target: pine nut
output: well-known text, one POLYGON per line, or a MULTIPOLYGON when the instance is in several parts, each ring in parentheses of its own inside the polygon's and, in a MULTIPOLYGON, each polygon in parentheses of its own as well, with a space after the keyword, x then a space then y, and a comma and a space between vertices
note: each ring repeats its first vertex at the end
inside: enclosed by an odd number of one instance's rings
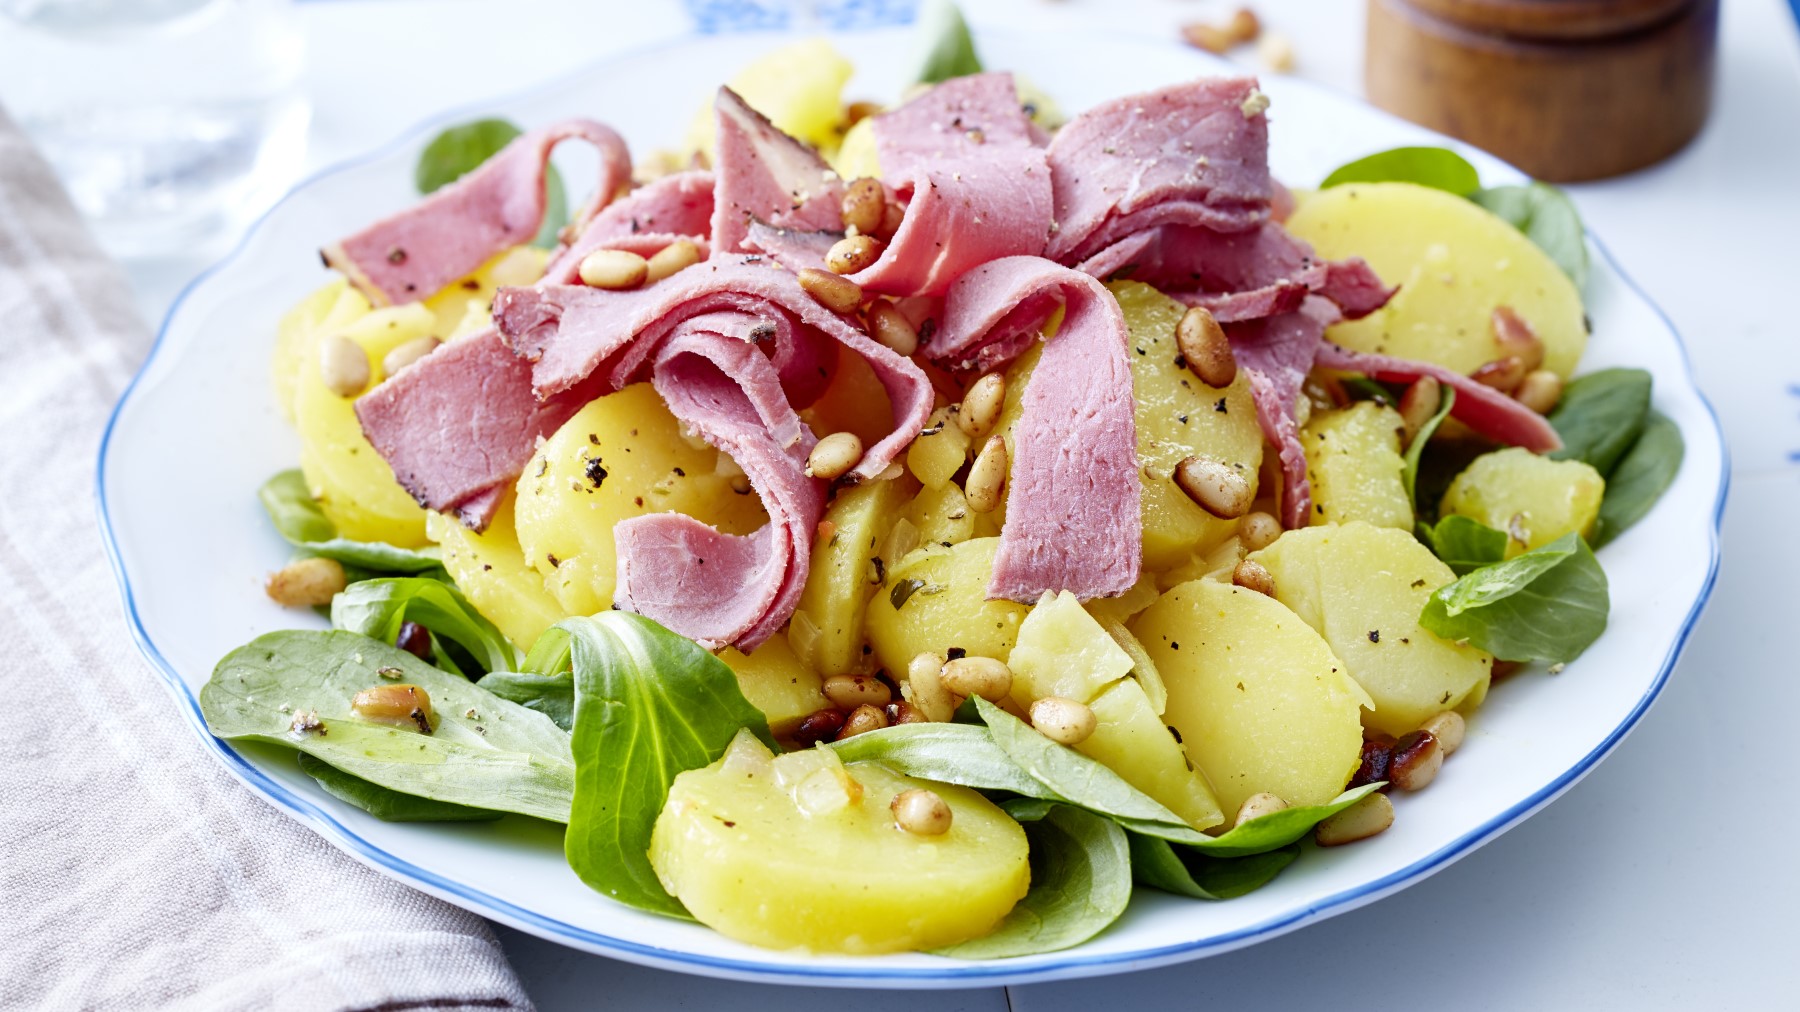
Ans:
POLYGON ((988 513, 998 508, 1003 501, 1009 465, 1009 460, 1004 440, 997 436, 989 439, 971 465, 964 489, 965 498, 969 508, 979 513, 988 513))
POLYGON ((645 284, 653 284, 701 261, 700 250, 696 244, 686 239, 678 239, 649 258, 646 264, 645 284))
POLYGON ((1075 745, 1089 738, 1097 728, 1097 719, 1090 707, 1078 701, 1064 697, 1050 696, 1034 701, 1028 710, 1032 726, 1051 740, 1066 745, 1075 745))
POLYGON ((1420 730, 1430 733, 1438 742, 1443 755, 1447 758, 1459 749, 1466 736, 1466 721, 1462 715, 1454 711, 1444 711, 1428 719, 1420 726, 1420 730))
POLYGON ((1284 810, 1290 806, 1286 801, 1272 793, 1262 792, 1247 797, 1239 808, 1234 826, 1240 826, 1256 818, 1284 810))
POLYGON ((1276 518, 1266 512, 1256 511, 1245 515, 1240 523, 1238 535, 1242 546, 1248 552, 1260 551, 1276 541, 1282 533, 1281 524, 1276 518))
POLYGON ((926 720, 936 722, 947 722, 953 717, 957 701, 942 683, 940 673, 946 661, 942 655, 922 652, 909 662, 906 682, 902 686, 902 693, 926 720))
POLYGON ((863 457, 863 447, 859 437, 849 432, 835 432, 818 441, 810 454, 805 471, 806 476, 834 480, 851 471, 863 457))
POLYGON ((1232 582, 1236 586, 1268 596, 1273 597, 1275 593, 1274 581, 1271 573, 1261 563, 1245 558, 1237 564, 1232 573, 1232 582))
POLYGON ((308 558, 296 561, 271 575, 265 587, 268 596, 285 607, 320 607, 330 604, 334 596, 347 587, 347 578, 342 565, 335 560, 324 558, 308 558))
POLYGON ((1391 802, 1385 794, 1377 792, 1364 797, 1351 806, 1321 821, 1315 829, 1315 841, 1320 846, 1338 846, 1351 843, 1377 835, 1390 827, 1394 820, 1394 810, 1391 802))
POLYGON ((1215 388, 1229 387, 1237 375, 1237 364, 1227 337, 1211 312, 1202 306, 1188 308, 1176 327, 1177 346, 1187 366, 1203 383, 1215 388))
POLYGON ((1410 385, 1401 397, 1399 409, 1404 428, 1404 443, 1409 447, 1425 424, 1440 410, 1442 399, 1442 384, 1433 376, 1422 376, 1410 385))
POLYGON ((862 301, 863 295, 861 288, 855 282, 836 274, 815 268, 804 268, 798 272, 797 279, 802 289, 816 301, 835 312, 848 314, 855 311, 862 301))
POLYGON ((1233 519, 1243 516, 1251 506, 1254 496, 1250 483, 1235 467, 1216 461, 1196 456, 1186 458, 1178 464, 1173 474, 1174 481, 1189 498, 1213 516, 1223 519, 1233 519))
POLYGON ((1004 376, 998 373, 989 373, 979 378, 969 389, 955 415, 958 427, 972 439, 981 439, 993 430, 1003 412, 1006 392, 1006 384, 1004 376))
POLYGON ((915 705, 904 700, 899 700, 888 703, 883 707, 884 715, 887 719, 890 726, 915 723, 928 722, 926 718, 915 705))
POLYGON ((887 721, 883 711, 874 706, 865 704, 856 707, 845 720, 836 740, 842 740, 864 733, 886 727, 887 721))
POLYGON ((884 241, 891 241, 903 223, 905 210, 903 206, 894 200, 888 200, 885 204, 881 222, 874 234, 884 241))
POLYGON ((843 713, 835 709, 827 708, 815 712, 804 718, 793 733, 793 737, 800 745, 811 746, 821 741, 833 740, 844 726, 845 718, 843 713))
POLYGON ((1533 371, 1541 367, 1545 356, 1545 346, 1531 326, 1510 307, 1502 305, 1495 308, 1491 316, 1491 327, 1503 355, 1517 357, 1523 362, 1525 371, 1533 371))
POLYGON ((1222 55, 1230 50, 1236 41, 1227 29, 1205 23, 1191 23, 1181 27, 1182 36, 1187 43, 1210 53, 1222 55))
POLYGON ((864 705, 883 706, 891 700, 891 692, 887 685, 873 675, 834 675, 824 680, 822 690, 827 699, 840 708, 851 709, 864 705))
POLYGON ((1390 780, 1396 786, 1407 791, 1421 790, 1433 781, 1441 768, 1444 754, 1435 736, 1426 730, 1416 730, 1403 736, 1395 743, 1390 768, 1390 780))
POLYGON ((1255 40, 1262 32, 1260 21, 1255 12, 1247 8, 1239 8, 1232 16, 1226 27, 1230 35, 1239 43, 1255 40))
POLYGON ((880 228, 886 208, 886 196, 884 188, 878 180, 862 176, 846 186, 841 203, 841 217, 846 230, 854 229, 859 234, 875 234, 880 228))
POLYGON ((1506 393, 1510 393, 1519 387, 1527 371, 1523 360, 1516 356, 1506 356, 1499 359, 1483 364, 1470 374, 1471 379, 1481 384, 1506 393))
POLYGON ((997 702, 1006 697, 1011 689, 1013 677, 1009 667, 998 659, 976 656, 965 656, 947 662, 941 670, 940 680, 947 690, 962 697, 979 696, 991 702, 997 702))
POLYGON ((917 331, 898 308, 893 303, 883 300, 872 304, 865 317, 870 334, 882 344, 903 357, 912 357, 918 349, 919 337, 917 331))
POLYGON ((624 290, 636 288, 644 284, 648 273, 648 264, 644 257, 626 250, 603 249, 588 254, 579 265, 579 276, 583 283, 594 288, 608 290, 624 290))
POLYGON ((437 337, 425 336, 404 343, 390 350, 382 360, 382 369, 384 376, 390 377, 427 356, 442 344, 437 337))
POLYGON ((338 396, 347 398, 359 395, 370 382, 371 374, 369 358, 362 346, 350 338, 340 335, 335 335, 322 340, 320 347, 320 374, 325 387, 338 396))
POLYGON ((890 805, 896 824, 903 830, 914 835, 931 836, 942 836, 950 830, 953 818, 952 811, 939 795, 929 789, 915 788, 900 792, 894 797, 890 805))
POLYGON ((417 730, 424 734, 431 734, 433 729, 431 704, 428 693, 422 687, 406 684, 390 684, 373 687, 356 693, 351 702, 352 712, 364 719, 417 730))
POLYGON ((880 258, 884 245, 879 239, 868 235, 857 235, 847 237, 833 244, 826 256, 826 265, 831 272, 840 275, 852 274, 871 266, 880 258))
POLYGON ((1256 47, 1257 60, 1266 68, 1279 74, 1293 71, 1297 61, 1293 41, 1281 34, 1272 32, 1262 36, 1256 47))
POLYGON ((1564 385, 1560 376, 1550 370, 1538 369, 1526 374, 1514 394, 1515 398, 1526 407, 1541 415, 1548 415, 1560 401, 1564 385))

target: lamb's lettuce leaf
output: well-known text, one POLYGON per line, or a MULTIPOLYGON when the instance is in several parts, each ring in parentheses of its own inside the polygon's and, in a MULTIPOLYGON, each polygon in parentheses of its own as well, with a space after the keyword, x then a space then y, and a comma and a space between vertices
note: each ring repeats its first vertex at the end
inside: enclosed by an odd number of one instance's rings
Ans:
POLYGON ((1484 188, 1470 195, 1472 200, 1515 226, 1550 257, 1570 277, 1579 291, 1585 288, 1589 271, 1589 262, 1583 225, 1574 204, 1562 190, 1549 184, 1534 181, 1527 184, 1484 188))
POLYGON ((394 644, 405 622, 413 622, 427 629, 432 636, 437 666, 455 673, 478 677, 481 672, 510 670, 518 665, 518 653, 492 623, 482 616, 452 584, 424 577, 400 577, 363 580, 350 585, 333 599, 330 611, 333 626, 394 644), (456 650, 446 649, 446 640, 464 653, 461 664, 456 659, 456 650), (475 671, 464 670, 471 663, 475 671))
POLYGON ((983 66, 974 46, 972 36, 960 8, 947 0, 931 0, 919 20, 918 34, 925 42, 925 54, 916 78, 919 83, 933 84, 982 72, 983 66))
POLYGON ((277 530, 287 541, 304 554, 334 559, 346 566, 374 573, 415 573, 442 572, 441 551, 435 546, 413 549, 377 542, 363 542, 340 538, 335 526, 311 495, 301 470, 292 469, 275 474, 258 490, 259 499, 277 530))
POLYGON ((483 689, 526 708, 542 713, 566 731, 573 729, 574 713, 574 678, 569 672, 546 675, 528 671, 495 671, 484 676, 476 683, 483 689))
POLYGON ((1197 899, 1224 900, 1247 894, 1269 883, 1299 855, 1298 844, 1289 844, 1273 850, 1238 858, 1217 858, 1152 837, 1132 832, 1129 837, 1133 876, 1138 882, 1160 890, 1197 899))
POLYGON ((493 821, 504 817, 504 812, 439 801, 399 792, 376 784, 338 769, 303 751, 298 757, 300 768, 330 795, 365 811, 384 821, 397 822, 450 822, 493 821))
POLYGON ((1372 783, 1346 791, 1331 801, 1320 805, 1296 806, 1265 814, 1238 825, 1218 837, 1209 837, 1188 846, 1194 850, 1213 858, 1238 858, 1271 852, 1297 842, 1323 820, 1349 807, 1380 787, 1382 783, 1372 783))
POLYGON ((1571 459, 1585 461, 1606 478, 1642 434, 1649 413, 1653 377, 1646 371, 1634 368, 1608 368, 1578 377, 1567 385, 1557 406, 1547 418, 1565 444, 1550 454, 1553 459, 1571 459))
POLYGON ((987 727, 979 724, 931 722, 896 725, 830 743, 842 762, 876 761, 903 775, 984 790, 998 790, 1049 801, 1061 800, 1053 791, 1020 767, 995 741, 987 727))
POLYGON ((1504 560, 1508 536, 1469 517, 1457 514, 1443 516, 1435 525, 1418 525, 1419 540, 1428 547, 1459 576, 1504 560))
POLYGON ((1324 188, 1351 183, 1376 182, 1406 182, 1442 190, 1467 198, 1480 189, 1480 176, 1473 165, 1455 152, 1440 147, 1401 147, 1371 154, 1341 166, 1328 175, 1320 185, 1324 188))
POLYGON ((1421 459, 1431 439, 1451 412, 1456 401, 1456 390, 1447 386, 1442 389, 1442 396, 1438 410, 1420 428, 1404 455, 1402 475, 1403 484, 1410 503, 1418 510, 1416 488, 1421 459))
POLYGON ((1595 548, 1604 545, 1633 525, 1646 514, 1674 480, 1684 458, 1685 447, 1680 428, 1671 420, 1653 409, 1646 420, 1641 434, 1606 478, 1606 486, 1593 541, 1595 548))
POLYGON ((1432 593, 1421 615, 1421 626, 1443 638, 1468 642, 1504 660, 1568 663, 1603 634, 1609 609, 1607 578, 1586 542, 1572 532, 1542 547, 1473 571, 1432 593))
MULTIPOLYGON (((524 132, 520 127, 504 119, 486 118, 456 125, 442 131, 431 140, 420 154, 414 173, 415 184, 420 194, 429 194, 455 181, 479 166, 524 132)), ((558 232, 568 220, 566 188, 553 164, 546 173, 546 212, 533 245, 548 249, 556 247, 558 232)))

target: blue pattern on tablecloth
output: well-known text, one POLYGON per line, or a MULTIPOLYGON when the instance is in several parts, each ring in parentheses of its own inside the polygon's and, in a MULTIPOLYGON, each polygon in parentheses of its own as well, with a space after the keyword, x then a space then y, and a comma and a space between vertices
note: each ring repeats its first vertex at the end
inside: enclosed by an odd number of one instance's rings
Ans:
POLYGON ((686 0, 686 6, 697 32, 704 34, 795 29, 854 30, 912 23, 917 14, 918 0, 764 0, 686 0))

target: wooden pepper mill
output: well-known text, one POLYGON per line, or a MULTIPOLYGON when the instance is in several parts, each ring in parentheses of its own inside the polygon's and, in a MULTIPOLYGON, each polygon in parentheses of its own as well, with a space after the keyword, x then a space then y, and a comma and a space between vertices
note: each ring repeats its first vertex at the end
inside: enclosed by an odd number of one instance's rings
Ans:
POLYGON ((1577 181, 1614 176, 1656 163, 1678 151, 1696 135, 1710 111, 1719 0, 1369 0, 1364 84, 1371 101, 1388 111, 1493 152, 1539 179, 1577 181))

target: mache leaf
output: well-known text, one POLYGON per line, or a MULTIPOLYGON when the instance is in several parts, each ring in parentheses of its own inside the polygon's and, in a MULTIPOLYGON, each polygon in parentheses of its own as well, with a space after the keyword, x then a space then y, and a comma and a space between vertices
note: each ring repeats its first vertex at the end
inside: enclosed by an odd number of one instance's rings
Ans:
POLYGON ((1455 388, 1443 387, 1439 409, 1421 427, 1408 447, 1403 459, 1402 481, 1409 500, 1417 508, 1416 486, 1421 459, 1428 443, 1451 412, 1456 400, 1455 388))
POLYGON ((1606 544, 1640 520, 1660 498, 1679 472, 1685 453, 1684 439, 1678 426, 1666 416, 1652 410, 1638 439, 1619 461, 1607 479, 1593 541, 1595 548, 1606 544))
MULTIPOLYGON (((394 644, 404 623, 410 621, 426 628, 440 644, 445 638, 457 644, 484 672, 510 670, 518 664, 518 653, 492 623, 482 616, 452 584, 423 577, 396 577, 365 580, 352 584, 334 598, 330 609, 333 626, 394 644)), ((441 647, 437 652, 438 666, 460 674, 466 674, 441 647)))
POLYGON ((1274 850, 1240 858, 1214 858, 1190 849, 1177 847, 1162 839, 1131 833, 1129 837, 1133 875, 1138 882, 1163 891, 1203 900, 1224 900, 1247 894, 1269 883, 1298 856, 1300 848, 1295 843, 1274 850))
POLYGON ((307 555, 330 558, 346 565, 380 573, 421 573, 442 569, 441 551, 435 546, 416 549, 402 548, 384 543, 355 541, 338 537, 336 528, 311 495, 301 470, 292 469, 275 474, 258 490, 259 499, 277 530, 288 542, 307 555))
POLYGON ((1257 855, 1280 849, 1298 841, 1326 818, 1349 807, 1380 787, 1381 783, 1372 783, 1346 791, 1331 801, 1320 805, 1296 806, 1265 814, 1238 825, 1229 831, 1216 837, 1208 837, 1189 846, 1194 850, 1213 858, 1236 858, 1257 855))
POLYGON ((1418 525, 1419 539, 1459 576, 1504 560, 1508 539, 1507 535, 1464 515, 1451 514, 1441 518, 1435 526, 1418 525))
POLYGON ((1566 663, 1573 660, 1605 631, 1610 600, 1605 575, 1587 544, 1572 532, 1543 547, 1476 570, 1433 592, 1420 617, 1421 626, 1445 639, 1466 641, 1504 660, 1566 663))
POLYGON ((1349 183, 1376 182, 1406 182, 1447 191, 1466 198, 1480 189, 1479 174, 1472 164, 1454 152, 1440 147, 1401 147, 1371 154, 1341 166, 1328 175, 1321 184, 1321 189, 1349 183))
POLYGON ((300 768, 327 793, 384 821, 397 822, 452 822, 493 821, 501 818, 507 813, 429 799, 399 792, 373 783, 338 769, 310 754, 302 752, 298 755, 300 768))
POLYGON ((1578 291, 1585 288, 1589 270, 1589 262, 1583 225, 1574 204, 1562 190, 1548 184, 1534 181, 1524 185, 1510 185, 1481 189, 1471 195, 1472 200, 1515 226, 1550 257, 1574 282, 1578 291))
POLYGON ((987 727, 979 724, 929 722, 897 725, 857 735, 829 744, 843 762, 876 761, 903 775, 984 790, 1003 790, 1035 799, 1060 800, 1056 793, 1022 769, 995 741, 987 727))
POLYGON ((495 671, 484 676, 476 683, 483 689, 526 708, 542 713, 566 731, 572 729, 574 717, 574 679, 570 672, 548 675, 527 671, 495 671))
POLYGON ((1567 385, 1558 404, 1547 418, 1565 444, 1548 455, 1555 459, 1583 460, 1609 480, 1615 467, 1642 433, 1650 408, 1652 377, 1646 370, 1633 368, 1608 368, 1576 378, 1567 385))
POLYGON ((916 78, 919 83, 934 84, 954 78, 981 73, 983 67, 964 16, 955 3, 939 1, 928 3, 919 20, 918 36, 925 40, 925 54, 916 78))
MULTIPOLYGON (((504 119, 485 118, 453 126, 442 131, 430 141, 421 153, 415 168, 415 184, 420 194, 429 194, 455 181, 479 166, 524 132, 518 126, 504 119)), ((543 222, 532 244, 547 249, 557 246, 557 233, 568 220, 566 189, 554 165, 546 173, 546 208, 543 222)))
POLYGON ((213 734, 225 739, 263 741, 304 751, 351 775, 400 793, 473 807, 518 813, 566 823, 577 776, 568 736, 544 715, 522 708, 388 644, 352 632, 287 630, 264 635, 223 657, 200 696, 201 710, 213 734), (416 684, 429 696, 437 724, 431 734, 359 718, 350 708, 355 693, 384 684, 416 684))

